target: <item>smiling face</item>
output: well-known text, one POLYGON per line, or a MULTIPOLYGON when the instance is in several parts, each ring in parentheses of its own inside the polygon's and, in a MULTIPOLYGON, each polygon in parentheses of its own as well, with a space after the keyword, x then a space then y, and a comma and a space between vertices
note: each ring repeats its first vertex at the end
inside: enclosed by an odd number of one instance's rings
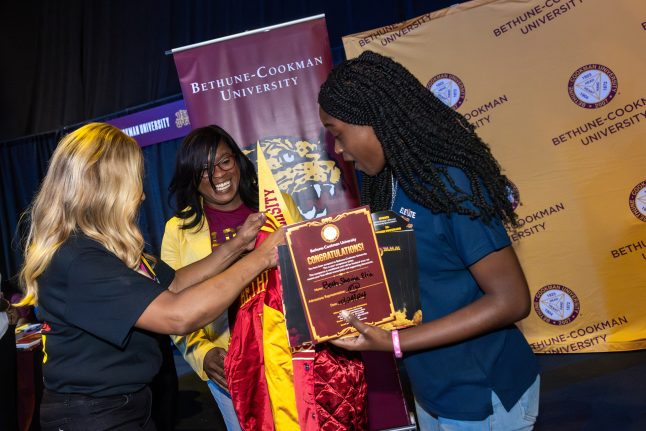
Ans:
POLYGON ((384 168, 386 162, 382 146, 374 132, 372 126, 348 124, 326 113, 323 109, 319 109, 319 115, 322 123, 327 130, 331 133, 334 138, 334 150, 336 154, 340 154, 346 162, 353 162, 356 169, 361 171, 370 176, 378 175, 384 168))
POLYGON ((224 211, 232 211, 239 207, 242 203, 242 199, 239 193, 240 173, 240 168, 232 151, 225 142, 220 141, 213 160, 209 160, 202 174, 198 190, 204 201, 204 204, 212 208, 224 211), (209 172, 212 168, 212 183, 209 177, 209 172))

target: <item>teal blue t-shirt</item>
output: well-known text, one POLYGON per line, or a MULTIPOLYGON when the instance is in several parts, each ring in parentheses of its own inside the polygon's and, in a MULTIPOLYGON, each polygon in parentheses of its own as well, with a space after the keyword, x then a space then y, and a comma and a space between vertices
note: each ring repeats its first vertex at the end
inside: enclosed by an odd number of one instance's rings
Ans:
MULTIPOLYGON (((481 420, 492 414, 491 391, 495 392, 508 411, 534 381, 538 373, 537 362, 527 342, 515 325, 506 327, 456 344, 428 350, 408 353, 403 358, 417 402, 428 412, 441 417, 469 421, 481 420)), ((480 219, 462 215, 435 214, 423 206, 412 201, 399 186, 391 209, 411 219, 416 236, 420 292, 424 323, 446 315, 473 302, 484 294, 467 268, 489 254, 510 245, 510 241, 499 219, 486 224, 480 219)), ((447 172, 463 192, 472 193, 468 178, 460 169, 449 167, 447 172)))

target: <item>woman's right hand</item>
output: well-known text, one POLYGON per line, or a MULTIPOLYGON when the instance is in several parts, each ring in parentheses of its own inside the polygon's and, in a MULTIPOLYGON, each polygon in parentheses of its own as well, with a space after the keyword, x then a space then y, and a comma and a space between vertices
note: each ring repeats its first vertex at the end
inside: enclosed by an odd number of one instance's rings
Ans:
POLYGON ((331 340, 330 343, 338 347, 353 351, 393 351, 393 346, 390 332, 375 326, 365 324, 358 319, 355 315, 344 310, 340 313, 340 317, 352 326, 359 332, 359 336, 331 340))
POLYGON ((285 244, 285 233, 284 229, 279 229, 268 236, 264 240, 252 253, 257 258, 266 259, 266 268, 275 267, 278 263, 278 257, 277 246, 285 244))
POLYGON ((253 250, 255 243, 257 234, 260 228, 262 227, 266 220, 266 215, 263 213, 254 213, 249 215, 242 226, 237 229, 236 236, 242 245, 243 249, 249 251, 253 250))

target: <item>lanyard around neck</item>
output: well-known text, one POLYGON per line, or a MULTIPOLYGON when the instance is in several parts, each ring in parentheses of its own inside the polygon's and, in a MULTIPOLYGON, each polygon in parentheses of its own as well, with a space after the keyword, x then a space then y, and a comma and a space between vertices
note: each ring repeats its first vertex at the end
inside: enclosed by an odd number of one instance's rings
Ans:
POLYGON ((140 268, 148 273, 149 277, 159 284, 160 284, 160 282, 154 271, 152 267, 144 255, 142 253, 140 261, 141 260, 140 268))

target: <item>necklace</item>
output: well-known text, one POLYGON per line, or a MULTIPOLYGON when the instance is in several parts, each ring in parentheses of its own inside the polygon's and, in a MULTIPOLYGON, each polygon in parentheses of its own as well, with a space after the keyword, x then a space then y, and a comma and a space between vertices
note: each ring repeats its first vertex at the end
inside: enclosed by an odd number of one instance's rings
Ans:
POLYGON ((153 279, 157 284, 161 284, 153 269, 151 265, 143 254, 141 255, 140 264, 140 268, 146 272, 147 272, 149 278, 153 279))
POLYGON ((391 198, 390 209, 392 210, 394 205, 397 194, 397 182, 395 178, 391 172, 391 198))

